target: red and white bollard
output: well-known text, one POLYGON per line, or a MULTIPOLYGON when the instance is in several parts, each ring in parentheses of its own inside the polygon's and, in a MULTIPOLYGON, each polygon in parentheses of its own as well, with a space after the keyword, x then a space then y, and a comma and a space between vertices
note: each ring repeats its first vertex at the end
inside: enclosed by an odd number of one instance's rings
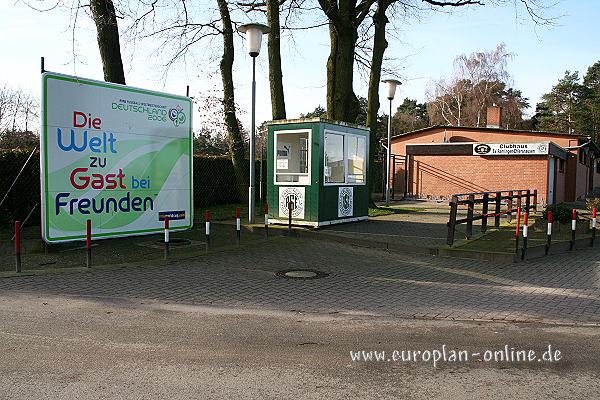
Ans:
POLYGON ((521 209, 520 207, 517 207, 517 218, 516 223, 515 238, 516 242, 515 247, 515 253, 518 254, 519 252, 519 241, 520 229, 521 209))
POLYGON ((87 268, 91 268, 92 261, 91 260, 91 247, 92 235, 91 220, 88 219, 86 222, 86 264, 87 268))
POLYGON ((523 233, 523 246, 521 255, 521 259, 524 260, 527 249, 528 231, 528 212, 525 212, 523 216, 523 230, 522 235, 523 233))
POLYGON ((206 245, 207 251, 210 245, 210 221, 211 217, 210 212, 209 210, 206 210, 205 215, 205 231, 206 245))
POLYGON ((240 244, 241 230, 241 211, 239 207, 237 208, 236 209, 236 242, 238 246, 240 244))
POLYGON ((19 221, 15 221, 14 227, 15 233, 15 260, 16 272, 19 273, 21 272, 21 222, 19 221))
POLYGON ((572 212, 571 237, 570 246, 570 250, 574 250, 575 246, 576 228, 577 214, 577 210, 573 208, 572 212))
POLYGON ((169 223, 169 218, 165 216, 164 221, 164 258, 167 259, 169 254, 169 244, 170 240, 169 223))
POLYGON ((596 208, 595 206, 592 210, 592 219, 591 223, 592 227, 591 238, 591 246, 594 246, 595 239, 596 233, 596 208))
POLYGON ((552 212, 548 210, 547 215, 547 242, 545 250, 545 254, 548 255, 551 246, 552 226, 552 212))
POLYGON ((268 218, 269 218, 268 205, 266 202, 264 205, 264 234, 265 238, 268 238, 268 227, 269 223, 268 218))

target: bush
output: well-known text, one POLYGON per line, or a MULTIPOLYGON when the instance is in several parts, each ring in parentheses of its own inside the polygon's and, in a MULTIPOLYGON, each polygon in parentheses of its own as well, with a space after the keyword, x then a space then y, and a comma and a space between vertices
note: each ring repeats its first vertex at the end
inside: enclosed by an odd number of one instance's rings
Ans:
POLYGON ((588 198, 586 201, 586 205, 589 210, 592 211, 593 207, 594 208, 598 209, 600 206, 600 197, 595 197, 597 198, 588 198))
POLYGON ((564 224, 571 222, 572 218, 572 209, 562 204, 558 204, 554 205, 548 205, 543 213, 543 220, 547 220, 548 211, 552 212, 553 221, 557 221, 564 224))

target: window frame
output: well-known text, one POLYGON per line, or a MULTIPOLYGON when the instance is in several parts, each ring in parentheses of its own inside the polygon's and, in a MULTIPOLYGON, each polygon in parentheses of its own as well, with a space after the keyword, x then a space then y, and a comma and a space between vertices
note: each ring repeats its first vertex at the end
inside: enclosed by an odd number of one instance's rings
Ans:
POLYGON ((278 130, 273 131, 273 171, 273 183, 277 186, 311 186, 312 152, 312 129, 306 128, 304 129, 278 130), (308 173, 287 173, 277 172, 277 154, 278 136, 281 134, 291 134, 306 133, 308 134, 307 147, 307 165, 308 173), (301 177, 306 177, 306 181, 292 182, 277 182, 277 175, 298 175, 301 177))
POLYGON ((323 167, 323 172, 322 176, 323 182, 323 186, 366 186, 368 177, 368 145, 367 136, 348 132, 339 131, 332 129, 324 129, 322 142, 323 144, 323 159, 321 163, 323 167), (344 178, 344 182, 326 182, 325 169, 325 151, 326 153, 325 144, 325 138, 327 134, 333 134, 343 136, 344 178), (349 157, 348 150, 348 137, 355 137, 364 140, 364 148, 365 152, 364 157, 364 177, 363 182, 348 182, 349 171, 348 166, 349 157))

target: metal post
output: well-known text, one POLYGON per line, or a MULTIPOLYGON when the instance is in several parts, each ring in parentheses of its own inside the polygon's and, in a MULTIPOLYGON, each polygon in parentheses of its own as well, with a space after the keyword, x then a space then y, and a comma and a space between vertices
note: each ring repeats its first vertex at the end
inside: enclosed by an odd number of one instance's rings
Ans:
POLYGON ((508 210, 507 217, 507 221, 509 224, 512 220, 512 216, 513 198, 513 191, 509 191, 509 197, 507 200, 507 206, 508 210))
POLYGON ((43 57, 41 57, 41 73, 42 73, 46 72, 45 67, 45 58, 43 57))
POLYGON ((408 175, 408 169, 409 159, 409 155, 405 155, 404 176, 404 194, 403 198, 406 199, 409 191, 408 188, 409 188, 408 175))
POLYGON ((551 247, 552 226, 552 212, 548 210, 547 217, 547 242, 545 250, 545 254, 548 255, 551 247))
POLYGON ((391 150, 391 130, 392 108, 392 99, 389 99, 389 109, 388 124, 387 141, 386 164, 386 194, 385 198, 386 202, 386 206, 389 206, 390 202, 390 172, 391 150))
POLYGON ((165 216, 164 221, 164 259, 166 260, 168 259, 169 251, 170 236, 169 227, 169 218, 165 216))
POLYGON ((21 271, 21 222, 19 221, 15 221, 14 225, 15 235, 15 263, 16 261, 15 267, 16 273, 20 273, 21 271))
POLYGON ((533 193, 533 199, 534 211, 536 211, 537 213, 538 197, 538 192, 536 188, 533 193))
POLYGON ((256 62, 256 57, 252 57, 252 90, 251 127, 250 144, 249 142, 250 150, 250 163, 249 192, 248 194, 249 198, 248 202, 249 206, 249 212, 248 220, 250 224, 253 224, 255 219, 255 208, 254 210, 255 200, 254 196, 255 190, 255 118, 256 96, 255 66, 256 62))
POLYGON ((241 212, 239 207, 237 208, 236 209, 236 244, 238 245, 240 244, 241 228, 241 212))
POLYGON ((467 211, 467 221, 466 232, 467 240, 471 238, 473 234, 473 226, 474 204, 474 196, 475 195, 471 194, 468 196, 467 211))
POLYGON ((206 249, 208 250, 210 246, 210 221, 211 217, 210 212, 211 211, 207 210, 205 212, 205 233, 206 249))
POLYGON ((595 206, 592 210, 592 229, 590 245, 591 246, 593 247, 594 245, 596 233, 596 208, 595 206))
POLYGON ((526 253, 527 249, 528 233, 528 213, 527 210, 524 214, 523 225, 523 246, 521 256, 521 260, 524 260, 526 253))
POLYGON ((268 227, 269 223, 268 219, 269 215, 268 208, 268 203, 265 203, 264 206, 264 235, 265 239, 268 239, 269 234, 268 233, 268 227))
POLYGON ((450 215, 448 224, 447 245, 451 246, 454 240, 457 210, 458 197, 453 196, 449 204, 450 208, 450 215))
POLYGON ((292 229, 292 209, 293 205, 292 201, 289 201, 288 204, 288 231, 286 232, 286 236, 293 237, 291 236, 295 236, 295 232, 292 229))
POLYGON ((575 246, 576 228, 577 214, 577 210, 573 208, 572 213, 572 223, 571 225, 572 231, 571 235, 570 248, 569 250, 574 250, 575 246))
POLYGON ((186 87, 186 97, 189 97, 189 91, 190 89, 188 84, 186 87))
POLYGON ((91 268, 91 243, 92 237, 91 220, 87 219, 89 220, 86 220, 86 264, 87 268, 91 268))
POLYGON ((521 209, 519 206, 517 209, 517 210, 516 230, 515 231, 515 253, 518 254, 519 245, 520 227, 521 209))
POLYGON ((526 212, 529 213, 529 211, 531 204, 530 198, 531 194, 531 192, 532 191, 528 190, 526 192, 526 212))
POLYGON ((483 217, 481 225, 481 232, 486 232, 487 228, 488 216, 488 211, 489 193, 485 193, 483 194, 483 198, 482 211, 483 217))
POLYGON ((501 214, 500 216, 501 210, 501 197, 502 193, 500 192, 496 192, 495 203, 495 220, 494 224, 497 229, 500 225, 500 220, 501 214))

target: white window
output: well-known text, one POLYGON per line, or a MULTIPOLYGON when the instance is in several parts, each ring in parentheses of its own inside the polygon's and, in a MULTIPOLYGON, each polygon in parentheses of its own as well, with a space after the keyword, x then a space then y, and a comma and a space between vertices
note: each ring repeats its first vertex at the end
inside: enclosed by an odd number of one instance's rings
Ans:
POLYGON ((358 135, 326 130, 324 138, 324 185, 346 184, 364 185, 366 181, 366 137, 358 135))
POLYGON ((345 183, 345 173, 344 150, 344 134, 325 133, 324 142, 325 140, 324 166, 325 183, 345 183))
POLYGON ((347 183, 365 183, 366 167, 366 163, 365 158, 366 154, 365 143, 365 137, 349 135, 347 138, 348 143, 347 147, 348 159, 348 170, 347 183))
POLYGON ((299 184, 306 185, 310 184, 310 130, 292 130, 288 131, 275 131, 274 139, 275 153, 275 184, 299 184))

